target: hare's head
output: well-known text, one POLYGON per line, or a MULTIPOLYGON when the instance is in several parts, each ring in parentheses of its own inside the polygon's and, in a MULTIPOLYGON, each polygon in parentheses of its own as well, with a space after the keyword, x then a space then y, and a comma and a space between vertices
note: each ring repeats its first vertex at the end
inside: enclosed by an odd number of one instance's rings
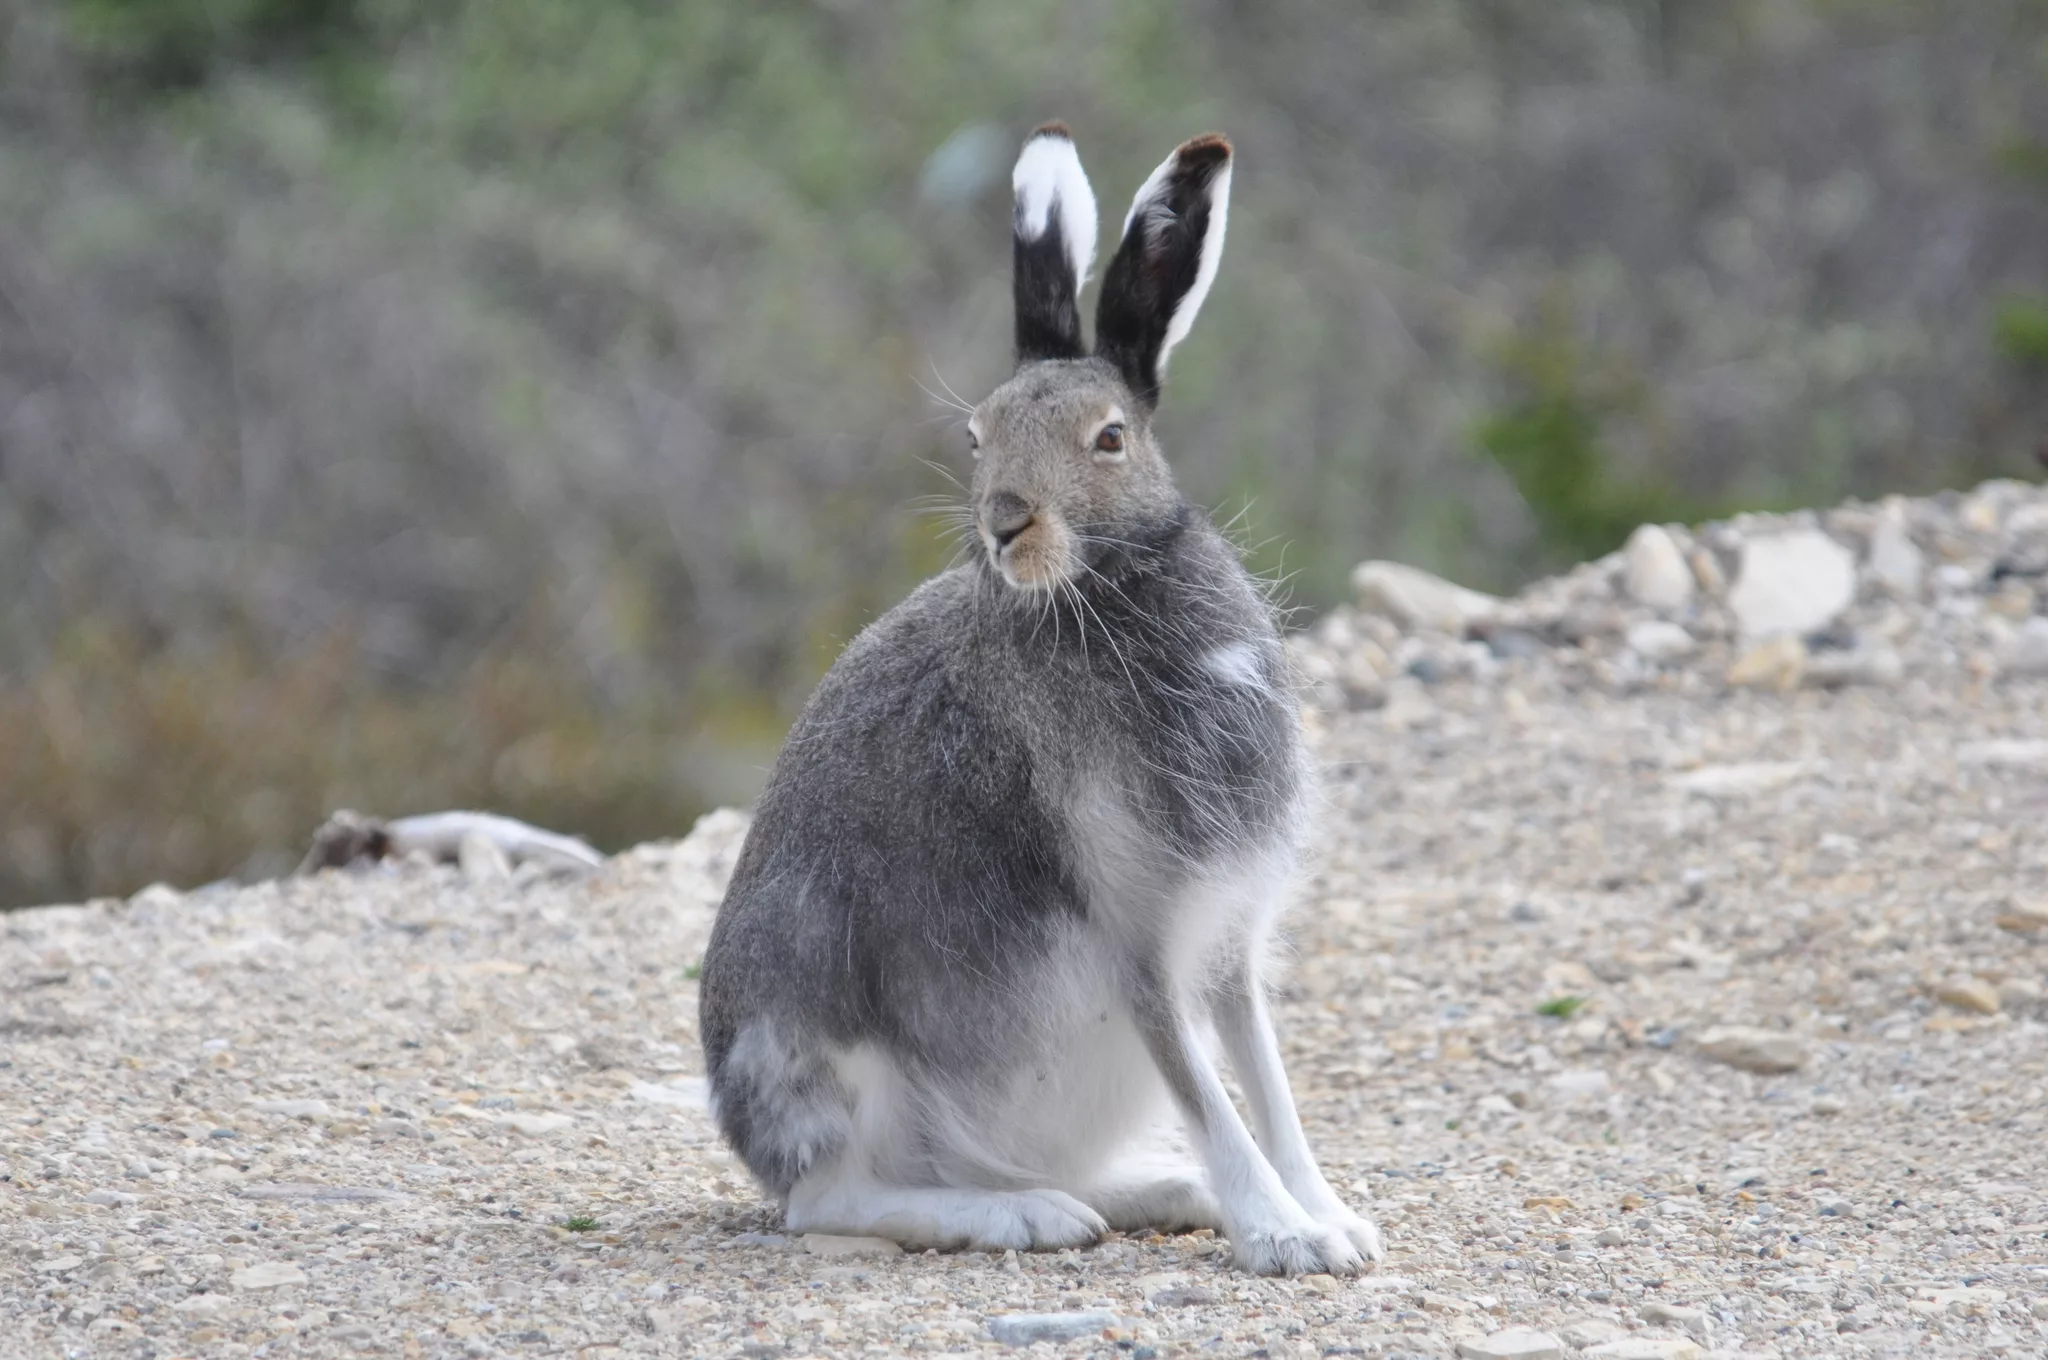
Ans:
POLYGON ((1050 591, 1180 523, 1180 498, 1150 429, 1169 352, 1187 333, 1212 284, 1224 239, 1231 166, 1231 144, 1218 134, 1182 144, 1139 188, 1104 276, 1097 308, 1096 352, 1088 354, 1082 332, 1078 297, 1096 249, 1096 203, 1066 127, 1050 123, 1031 134, 1015 167, 1014 284, 1017 373, 977 407, 968 425, 978 461, 972 489, 975 524, 990 564, 1013 587, 1050 591))

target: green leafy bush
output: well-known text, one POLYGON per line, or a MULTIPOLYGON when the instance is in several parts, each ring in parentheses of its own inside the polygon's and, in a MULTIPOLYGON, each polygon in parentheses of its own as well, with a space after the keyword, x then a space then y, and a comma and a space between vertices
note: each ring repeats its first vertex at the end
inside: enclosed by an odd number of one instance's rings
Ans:
POLYGON ((158 651, 111 627, 78 624, 33 676, 0 681, 0 906, 128 894, 158 879, 189 886, 236 874, 266 876, 289 872, 317 824, 338 807, 391 816, 456 807, 486 807, 589 838, 607 850, 683 833, 705 805, 683 768, 699 729, 678 709, 607 708, 591 701, 586 681, 551 648, 509 640, 433 689, 399 692, 370 683, 351 666, 354 640, 340 637, 291 657, 258 657, 235 645, 158 651))
POLYGON ((259 62, 321 54, 359 37, 366 27, 371 0, 70 0, 67 16, 74 39, 85 56, 106 71, 161 89, 199 85, 218 69, 237 62, 259 62))
POLYGON ((1994 333, 1998 350, 2008 358, 2029 366, 2048 366, 2048 297, 2013 297, 2001 303, 1995 312, 1994 333))
POLYGON ((1579 339, 1570 301, 1560 290, 1545 301, 1535 325, 1512 332, 1496 346, 1496 367, 1509 395, 1476 429, 1476 444, 1510 477, 1535 521, 1544 543, 1559 558, 1575 561, 1604 554, 1619 546, 1639 523, 1701 519, 1700 510, 1662 481, 1619 471, 1610 443, 1614 426, 1638 416, 1646 401, 1640 383, 1616 360, 1592 351, 1579 339))

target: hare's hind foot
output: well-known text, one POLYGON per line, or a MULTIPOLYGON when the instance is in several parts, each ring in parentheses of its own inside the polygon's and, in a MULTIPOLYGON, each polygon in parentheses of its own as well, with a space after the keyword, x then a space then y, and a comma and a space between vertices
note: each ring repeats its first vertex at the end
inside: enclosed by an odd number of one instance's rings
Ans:
POLYGON ((1078 1199, 1054 1189, 1011 1191, 896 1186, 832 1178, 828 1172, 799 1183, 790 1194, 787 1220, 790 1231, 876 1236, 893 1240, 910 1249, 1048 1250, 1089 1245, 1099 1240, 1108 1228, 1102 1216, 1078 1199))
POLYGON ((1083 1190, 1082 1196, 1112 1228, 1124 1231, 1150 1229, 1166 1232, 1187 1232, 1205 1228, 1221 1231, 1224 1226, 1221 1208, 1199 1169, 1189 1168, 1184 1171, 1161 1171, 1112 1181, 1083 1190))

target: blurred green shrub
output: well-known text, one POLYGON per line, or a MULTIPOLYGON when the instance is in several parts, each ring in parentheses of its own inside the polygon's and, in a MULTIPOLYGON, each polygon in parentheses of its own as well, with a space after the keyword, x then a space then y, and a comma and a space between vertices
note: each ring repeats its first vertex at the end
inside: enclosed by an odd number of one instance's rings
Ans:
POLYGON ((374 0, 67 0, 68 25, 81 55, 104 71, 157 88, 170 89, 199 85, 218 69, 237 62, 264 62, 326 53, 364 34, 374 0))
POLYGON ((1475 442, 1510 478, 1534 520, 1544 544, 1557 561, 1574 561, 1599 556, 1619 546, 1637 525, 1648 522, 1690 521, 1706 516, 1669 484, 1647 475, 1622 472, 1610 448, 1615 426, 1639 416, 1647 400, 1641 383, 1617 357, 1601 353, 1581 339, 1569 296, 1558 288, 1544 300, 1533 323, 1513 329, 1493 346, 1494 363, 1507 396, 1477 426, 1475 442))
POLYGON ((465 806, 485 807, 588 838, 607 849, 681 833, 704 806, 686 772, 695 732, 680 729, 674 711, 608 711, 591 704, 585 684, 557 649, 511 642, 478 657, 450 683, 433 691, 397 693, 364 685, 346 637, 280 660, 228 646, 193 655, 148 650, 131 636, 88 624, 74 628, 35 674, 0 687, 0 906, 127 893, 158 879, 190 886, 226 876, 286 873, 317 823, 339 806, 387 816, 465 806))
POLYGON ((1994 320, 1994 335, 1999 352, 2008 358, 2026 365, 2048 367, 2048 298, 2028 296, 2005 299, 1997 308, 1994 320))

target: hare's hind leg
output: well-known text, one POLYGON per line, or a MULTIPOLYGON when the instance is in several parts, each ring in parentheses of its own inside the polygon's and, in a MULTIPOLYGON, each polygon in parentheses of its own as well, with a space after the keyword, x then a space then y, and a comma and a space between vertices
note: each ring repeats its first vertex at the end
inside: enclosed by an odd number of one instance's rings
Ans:
POLYGON ((1221 1207, 1208 1187, 1202 1170, 1197 1166, 1175 1167, 1157 1165, 1117 1167, 1096 1183, 1083 1188, 1078 1194, 1114 1229, 1126 1231, 1150 1228, 1164 1232, 1184 1232, 1205 1228, 1222 1231, 1224 1224, 1221 1207))
POLYGON ((844 1137, 829 1159, 821 1159, 796 1180, 787 1193, 787 1224, 791 1231, 886 1237, 910 1248, 1056 1249, 1093 1243, 1107 1230, 1101 1215, 1079 1200, 1055 1189, 996 1188, 1020 1182, 985 1169, 981 1174, 996 1184, 973 1185, 974 1171, 959 1158, 941 1156, 948 1142, 963 1141, 960 1127, 934 1139, 932 1111, 949 1103, 944 1092, 914 1087, 891 1056, 874 1045, 860 1045, 834 1055, 832 1065, 846 1113, 844 1137))
POLYGON ((1043 1189, 1015 1191, 886 1185, 852 1168, 832 1168, 809 1175, 794 1188, 788 1202, 788 1226, 792 1231, 885 1237, 912 1249, 941 1248, 1044 1250, 1088 1245, 1100 1239, 1108 1226, 1094 1209, 1061 1191, 1043 1189))

